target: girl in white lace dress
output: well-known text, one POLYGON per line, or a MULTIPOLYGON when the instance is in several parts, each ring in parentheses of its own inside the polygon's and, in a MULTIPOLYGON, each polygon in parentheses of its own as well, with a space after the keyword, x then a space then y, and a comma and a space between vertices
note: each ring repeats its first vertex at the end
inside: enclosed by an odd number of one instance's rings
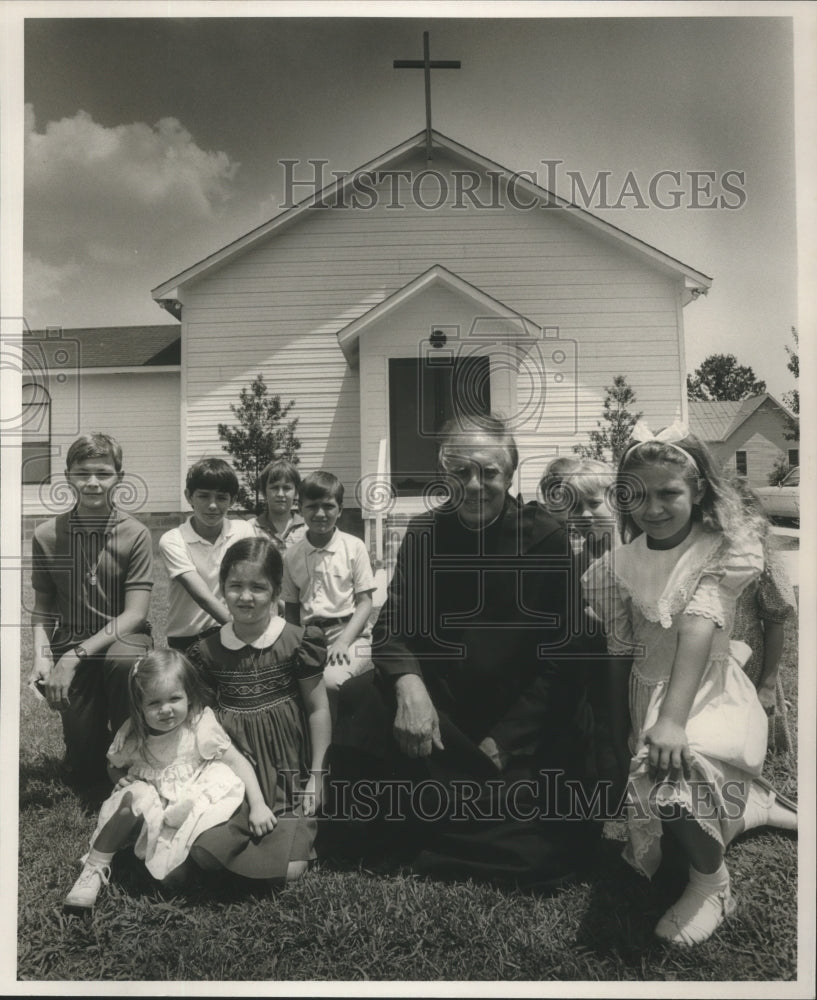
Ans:
POLYGON ((118 731, 108 752, 109 772, 117 784, 109 798, 103 803, 82 872, 65 900, 66 909, 91 909, 103 884, 107 884, 114 853, 135 841, 134 850, 156 880, 180 876, 192 843, 202 832, 229 819, 248 796, 252 829, 258 836, 272 829, 275 821, 263 798, 254 770, 245 757, 237 751, 205 702, 208 691, 191 663, 178 651, 168 649, 151 652, 135 663, 129 677, 131 716, 118 731))
POLYGON ((767 720, 753 685, 741 668, 750 651, 744 644, 729 641, 739 593, 763 571, 763 548, 733 488, 723 481, 704 445, 677 424, 654 439, 644 425, 636 425, 636 440, 621 457, 617 486, 624 544, 590 566, 582 581, 588 601, 605 623, 609 650, 615 657, 612 697, 617 730, 629 713, 628 842, 624 856, 636 869, 651 877, 660 865, 662 832, 671 831, 690 862, 690 881, 683 895, 658 922, 655 934, 672 943, 690 945, 706 940, 735 907, 723 854, 728 842, 745 829, 766 824, 796 829, 796 815, 758 782, 766 749, 767 720))

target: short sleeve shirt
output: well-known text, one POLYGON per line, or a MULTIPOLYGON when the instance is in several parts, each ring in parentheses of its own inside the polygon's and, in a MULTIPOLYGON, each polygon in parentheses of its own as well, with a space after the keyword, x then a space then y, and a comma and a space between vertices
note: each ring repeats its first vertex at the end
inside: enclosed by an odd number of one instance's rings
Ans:
POLYGON ((220 624, 194 600, 183 587, 179 578, 186 573, 195 572, 214 595, 220 597, 219 568, 226 550, 239 539, 255 536, 254 528, 245 520, 225 518, 220 535, 212 542, 203 538, 193 529, 191 517, 178 527, 167 532, 159 539, 159 550, 170 577, 166 633, 168 637, 193 637, 203 630, 220 624))
POLYGON ((299 514, 294 514, 281 535, 277 532, 272 524, 262 523, 258 517, 251 518, 247 523, 251 525, 258 536, 270 539, 276 546, 283 556, 287 550, 305 537, 307 529, 303 519, 299 514))
POLYGON ((355 594, 374 591, 375 584, 368 554, 364 543, 355 536, 336 530, 328 544, 321 548, 314 547, 306 537, 288 550, 285 556, 282 592, 281 597, 287 603, 300 603, 303 625, 315 618, 340 618, 352 614, 355 609, 355 594))
POLYGON ((153 558, 150 532, 143 524, 128 514, 114 508, 106 521, 90 522, 76 517, 74 510, 49 519, 36 527, 32 540, 32 585, 34 590, 50 597, 55 604, 60 621, 51 642, 54 649, 67 648, 95 634, 124 611, 126 591, 131 590, 151 590, 153 586, 153 558))

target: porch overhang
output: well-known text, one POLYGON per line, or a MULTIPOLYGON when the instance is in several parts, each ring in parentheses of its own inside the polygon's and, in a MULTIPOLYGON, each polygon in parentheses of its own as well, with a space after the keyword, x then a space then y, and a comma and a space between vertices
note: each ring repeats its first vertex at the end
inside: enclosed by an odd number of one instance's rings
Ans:
POLYGON ((356 367, 359 359, 359 339, 363 332, 418 296, 437 286, 445 288, 469 301, 476 309, 478 314, 467 334, 468 341, 491 340, 517 344, 534 343, 542 337, 542 327, 441 265, 437 264, 425 271, 339 331, 337 335, 338 343, 349 364, 356 367))

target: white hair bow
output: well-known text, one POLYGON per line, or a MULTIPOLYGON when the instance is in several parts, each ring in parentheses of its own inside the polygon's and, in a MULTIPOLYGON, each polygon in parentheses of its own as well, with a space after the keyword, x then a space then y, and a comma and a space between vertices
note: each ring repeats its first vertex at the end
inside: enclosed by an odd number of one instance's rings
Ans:
POLYGON ((631 433, 631 438, 639 444, 651 441, 657 441, 663 443, 674 443, 682 440, 689 436, 689 429, 686 424, 676 419, 672 424, 664 428, 658 434, 654 434, 644 420, 637 420, 631 433))
POLYGON ((691 462, 700 476, 700 470, 695 457, 677 443, 688 437, 690 433, 688 425, 676 419, 673 423, 660 431, 657 435, 653 433, 645 422, 641 420, 637 421, 631 433, 631 439, 635 442, 627 448, 622 457, 622 463, 629 454, 641 445, 654 441, 668 446, 683 455, 687 461, 691 462))

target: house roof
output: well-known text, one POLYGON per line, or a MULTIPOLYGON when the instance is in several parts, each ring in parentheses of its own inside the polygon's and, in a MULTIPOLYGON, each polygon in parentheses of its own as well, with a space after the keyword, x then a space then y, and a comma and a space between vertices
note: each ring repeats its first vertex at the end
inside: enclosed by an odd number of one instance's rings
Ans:
POLYGON ((782 411, 783 415, 792 419, 796 419, 794 414, 769 393, 764 393, 737 401, 718 401, 688 400, 688 419, 691 432, 704 441, 713 442, 725 441, 764 403, 769 400, 782 411))
MULTIPOLYGON (((111 368, 136 367, 179 366, 181 359, 181 327, 177 324, 161 324, 158 325, 63 329, 59 331, 59 339, 70 345, 71 364, 79 368, 111 368)), ((30 340, 54 343, 57 338, 52 331, 38 330, 25 334, 30 340)))
MULTIPOLYGON (((421 292, 435 285, 441 286, 471 301, 479 311, 488 315, 479 318, 498 320, 504 324, 504 336, 500 333, 501 339, 517 341, 534 340, 541 336, 541 327, 529 319, 438 263, 416 277, 338 332, 338 342, 348 360, 352 361, 357 340, 365 328, 380 320, 421 292)), ((479 340, 480 332, 476 321, 471 331, 466 331, 469 337, 479 340)), ((496 339, 497 332, 492 328, 491 339, 496 339)))
MULTIPOLYGON (((315 205, 335 203, 363 174, 373 174, 393 169, 398 162, 425 147, 426 134, 425 129, 379 157, 349 173, 295 205, 282 211, 270 220, 157 286, 150 293, 158 303, 178 318, 180 314, 180 287, 194 278, 198 278, 293 222, 315 205)), ((513 171, 500 165, 432 129, 433 146, 474 167, 492 171, 512 181, 516 189, 540 200, 547 205, 568 210, 577 221, 623 243, 656 263, 684 276, 687 293, 684 304, 701 294, 705 294, 712 283, 712 278, 573 204, 513 171)))

